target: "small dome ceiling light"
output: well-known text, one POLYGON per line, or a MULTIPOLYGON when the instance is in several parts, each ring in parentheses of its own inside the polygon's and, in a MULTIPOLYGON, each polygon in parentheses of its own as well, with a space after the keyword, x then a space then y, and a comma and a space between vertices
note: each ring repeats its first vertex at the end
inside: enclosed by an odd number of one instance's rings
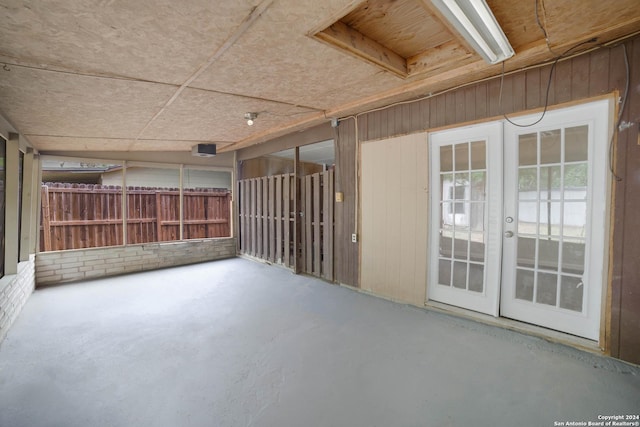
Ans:
POLYGON ((248 112, 244 114, 244 118, 247 120, 247 124, 248 126, 252 126, 253 125, 256 118, 257 118, 258 114, 257 112, 248 112))

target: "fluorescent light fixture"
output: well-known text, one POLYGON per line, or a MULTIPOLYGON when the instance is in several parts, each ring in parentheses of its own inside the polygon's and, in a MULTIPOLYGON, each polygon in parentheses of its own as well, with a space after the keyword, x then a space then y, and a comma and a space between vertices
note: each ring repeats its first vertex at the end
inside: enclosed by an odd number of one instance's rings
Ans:
POLYGON ((487 4, 484 0, 430 0, 433 4, 447 19, 453 26, 478 53, 484 59, 491 64, 499 63, 513 56, 514 51, 487 4))

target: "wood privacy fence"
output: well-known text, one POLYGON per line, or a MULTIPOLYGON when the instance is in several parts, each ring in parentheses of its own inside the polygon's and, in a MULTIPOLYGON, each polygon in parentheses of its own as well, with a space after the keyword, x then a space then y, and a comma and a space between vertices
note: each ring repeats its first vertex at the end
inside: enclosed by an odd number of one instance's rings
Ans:
POLYGON ((294 174, 287 174, 242 180, 238 182, 239 205, 239 238, 240 252, 291 268, 296 270, 296 261, 303 272, 333 281, 333 271, 334 205, 333 201, 334 187, 334 174, 333 170, 306 176, 296 179, 294 174), (295 202, 296 185, 299 189, 300 200, 295 202), (295 210, 296 204, 300 212, 297 217, 295 210))
MULTIPOLYGON (((84 184, 47 183, 42 185, 42 212, 40 250, 47 251, 121 245, 123 244, 122 187, 84 184)), ((127 244, 180 240, 180 193, 178 189, 139 187, 126 187, 126 203, 127 244)), ((231 193, 225 189, 183 189, 183 239, 222 237, 230 236, 230 213, 231 193)))

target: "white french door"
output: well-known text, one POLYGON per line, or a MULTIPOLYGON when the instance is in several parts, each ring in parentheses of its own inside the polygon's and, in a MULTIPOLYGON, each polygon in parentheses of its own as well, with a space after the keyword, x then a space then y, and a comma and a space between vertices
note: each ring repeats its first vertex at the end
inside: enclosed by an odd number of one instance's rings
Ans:
POLYGON ((607 157, 609 101, 600 101, 548 113, 541 125, 529 128, 521 128, 505 123, 505 176, 504 196, 505 200, 504 245, 501 304, 501 315, 595 340, 599 339, 604 260, 606 197, 606 161, 607 157))
MULTIPOLYGON (((430 135, 431 159, 431 241, 429 299, 496 316, 503 316, 595 340, 599 339, 604 263, 606 192, 606 163, 608 142, 609 102, 605 100, 549 112, 541 123, 530 127, 518 127, 502 121, 438 132, 430 135)), ((539 116, 517 118, 519 123, 534 122, 539 116)))
POLYGON ((429 299, 496 316, 498 311, 500 272, 502 207, 501 183, 502 175, 494 172, 502 168, 502 125, 498 122, 483 124, 430 134, 431 160, 431 202, 430 213, 432 219, 430 245, 431 251, 429 299))

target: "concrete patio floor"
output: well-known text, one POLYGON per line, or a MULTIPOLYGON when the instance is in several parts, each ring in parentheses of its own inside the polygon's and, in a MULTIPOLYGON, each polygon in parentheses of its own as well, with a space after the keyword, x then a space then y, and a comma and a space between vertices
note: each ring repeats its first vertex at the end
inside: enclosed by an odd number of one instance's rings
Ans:
POLYGON ((252 261, 239 258, 36 290, 0 347, 0 427, 41 426, 552 426, 573 421, 598 421, 598 416, 635 415, 640 412, 640 368, 504 329, 380 299, 252 261))

